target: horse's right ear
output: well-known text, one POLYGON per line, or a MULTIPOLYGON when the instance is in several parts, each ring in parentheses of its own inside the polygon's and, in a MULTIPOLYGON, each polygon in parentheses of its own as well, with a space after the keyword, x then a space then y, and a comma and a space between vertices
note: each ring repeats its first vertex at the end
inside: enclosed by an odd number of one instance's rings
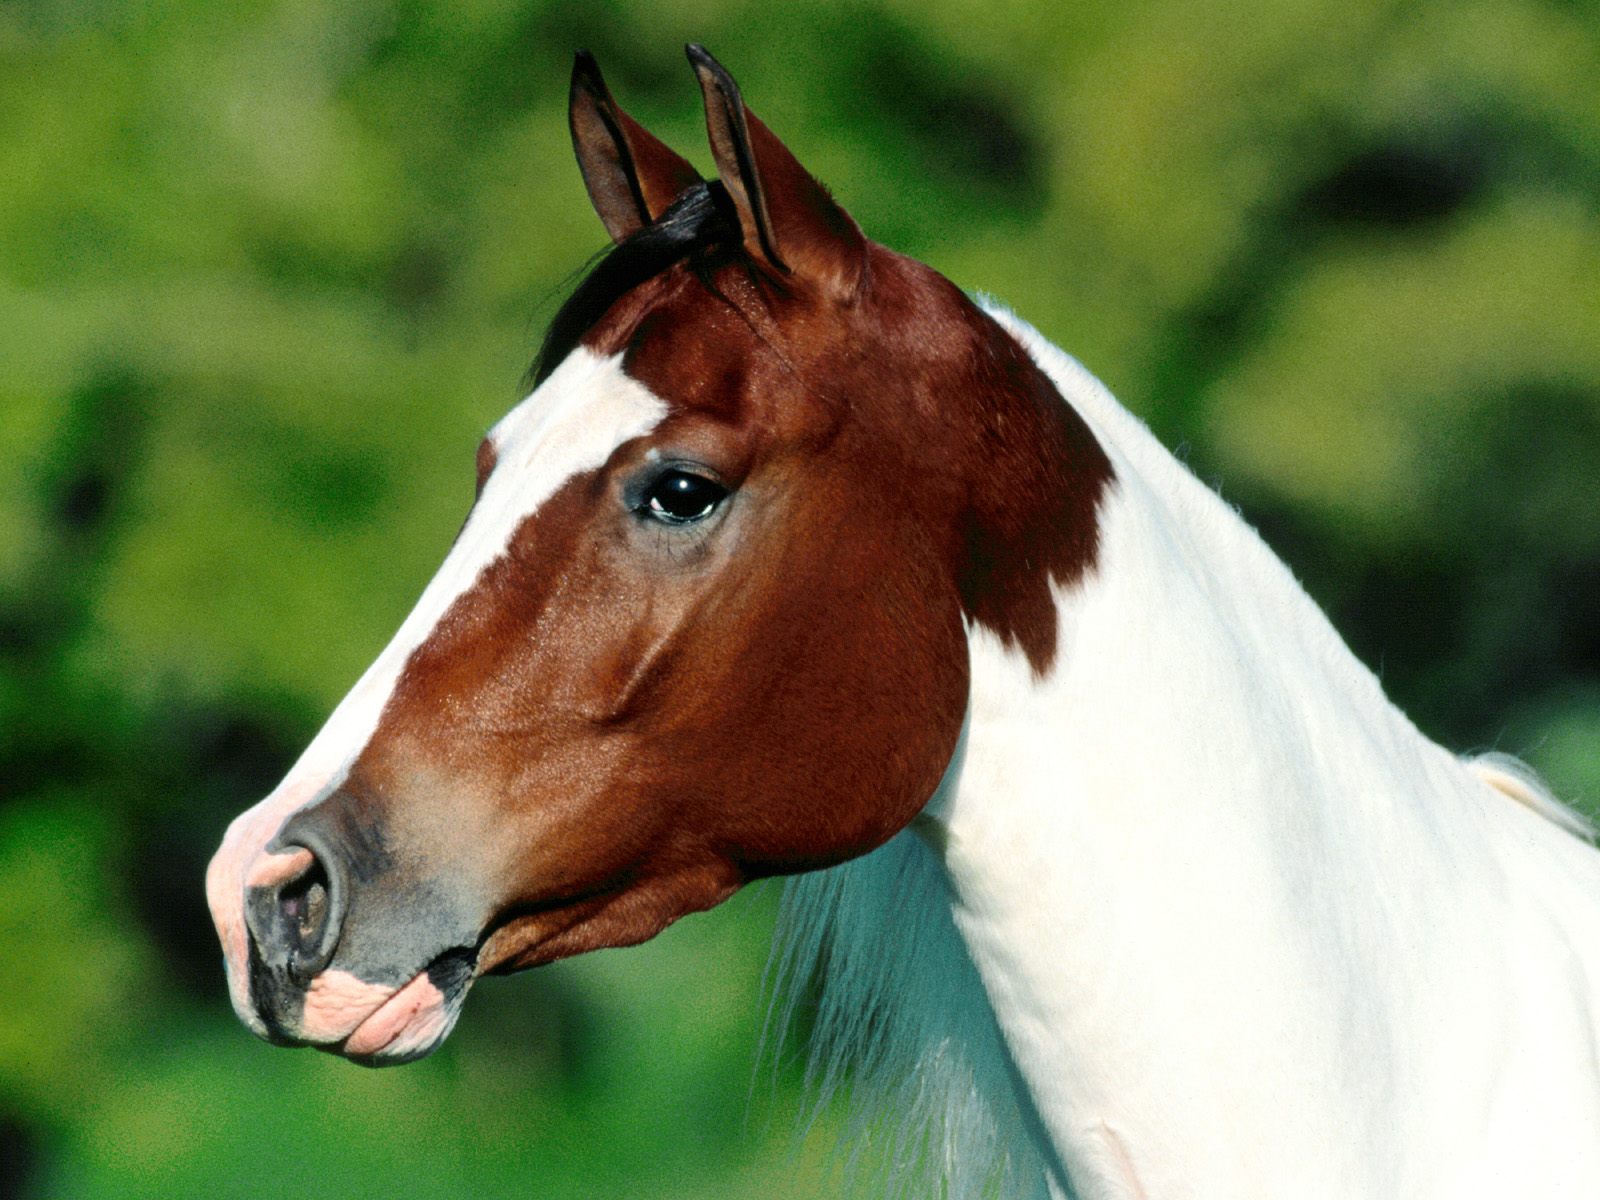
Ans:
POLYGON ((701 84, 710 142, 720 178, 737 212, 747 253, 785 274, 808 280, 837 297, 848 300, 856 295, 866 263, 867 244, 857 225, 771 131, 748 110, 730 73, 701 46, 693 43, 685 50, 701 84))
POLYGON ((577 160, 592 203, 613 240, 619 243, 657 218, 684 190, 702 181, 694 168, 620 109, 612 98, 592 54, 581 50, 575 55, 569 101, 569 124, 577 160))

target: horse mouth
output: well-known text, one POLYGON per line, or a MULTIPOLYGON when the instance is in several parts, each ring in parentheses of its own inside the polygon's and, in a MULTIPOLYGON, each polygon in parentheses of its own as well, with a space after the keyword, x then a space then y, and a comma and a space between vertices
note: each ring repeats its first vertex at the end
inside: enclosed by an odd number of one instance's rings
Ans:
MULTIPOLYGON (((421 1058, 436 1048, 452 1030, 477 971, 477 950, 460 946, 441 953, 400 986, 368 982, 342 969, 327 969, 318 974, 298 997, 291 1015, 282 1012, 283 987, 278 985, 275 1004, 258 986, 252 988, 260 1029, 248 1022, 263 1037, 277 1045, 308 1046, 370 1066, 396 1065, 421 1058)), ((266 983, 262 974, 253 970, 253 985, 266 983)), ((252 960, 258 959, 251 939, 252 960)))

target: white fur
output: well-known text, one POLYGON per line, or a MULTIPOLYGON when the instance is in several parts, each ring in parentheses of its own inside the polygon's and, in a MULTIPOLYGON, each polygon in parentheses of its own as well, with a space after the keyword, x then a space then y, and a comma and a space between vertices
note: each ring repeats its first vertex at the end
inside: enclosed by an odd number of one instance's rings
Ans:
MULTIPOLYGON (((824 975, 814 1070, 827 1090, 845 1061, 863 1060, 869 1102, 917 1096, 891 1146, 956 1145, 956 1158, 923 1155, 923 1165, 955 1179, 949 1196, 976 1194, 1010 1162, 1009 1195, 1059 1189, 1050 1164, 1062 1164, 1073 1195, 1089 1198, 1600 1197, 1600 853, 1567 832, 1575 823, 1546 793, 1493 760, 1464 763, 1423 737, 1389 702, 1285 568, 1232 511, 1177 463, 1086 371, 1006 312, 996 312, 1089 423, 1112 459, 1118 480, 1101 506, 1101 552, 1094 576, 1059 598, 1061 655, 1044 681, 981 627, 970 631, 972 687, 964 755, 916 825, 942 870, 931 873, 906 833, 867 859, 789 884, 790 975, 803 978, 814 960, 824 975), (953 950, 945 921, 960 931, 971 965, 953 950)), ((907 1193, 939 1194, 920 1180, 907 1193)))
POLYGON ((222 937, 235 1009, 250 1026, 260 1028, 249 1001, 244 969, 243 881, 258 857, 290 816, 319 802, 339 786, 377 728, 382 713, 411 655, 427 640, 453 603, 473 586, 487 567, 505 553, 517 529, 573 475, 601 466, 622 443, 648 432, 666 415, 666 404, 621 370, 620 356, 600 357, 581 346, 573 351, 536 391, 502 419, 489 434, 497 452, 497 464, 457 540, 408 617, 274 791, 232 823, 207 875, 208 897, 222 937))

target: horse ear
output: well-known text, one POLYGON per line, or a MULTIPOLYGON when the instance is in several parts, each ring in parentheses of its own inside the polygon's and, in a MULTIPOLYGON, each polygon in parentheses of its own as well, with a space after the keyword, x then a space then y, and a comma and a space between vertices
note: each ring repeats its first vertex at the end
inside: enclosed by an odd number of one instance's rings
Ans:
POLYGON ((866 259, 866 241, 857 225, 771 131, 746 108, 734 78, 701 46, 692 43, 686 50, 702 87, 710 143, 720 178, 737 211, 747 251, 784 273, 810 279, 843 298, 854 296, 866 259))
POLYGON ((612 98, 592 54, 582 50, 575 55, 569 101, 569 124, 576 156, 587 189, 596 210, 612 239, 619 243, 660 216, 683 191, 702 180, 693 167, 625 113, 612 98))

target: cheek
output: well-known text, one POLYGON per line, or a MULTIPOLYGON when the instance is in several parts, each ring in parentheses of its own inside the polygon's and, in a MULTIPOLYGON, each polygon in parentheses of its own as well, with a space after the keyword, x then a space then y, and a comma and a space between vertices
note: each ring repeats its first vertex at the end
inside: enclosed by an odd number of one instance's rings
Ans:
POLYGON ((791 558, 786 571, 774 572, 763 594, 752 584, 717 622, 706 622, 660 699, 677 713, 671 745, 660 755, 683 794, 715 796, 715 811, 705 822, 752 874, 831 864, 873 848, 906 824, 929 798, 950 760, 964 715, 967 689, 966 644, 958 603, 910 570, 884 570, 897 560, 880 548, 857 554, 836 542, 811 565, 791 558))
POLYGON ((793 796, 787 812, 798 817, 802 832, 814 817, 822 817, 835 844, 820 848, 830 859, 843 859, 876 846, 908 823, 932 795, 954 751, 966 706, 965 644, 958 617, 909 626, 881 612, 862 615, 831 644, 836 656, 830 665, 813 657, 812 668, 785 685, 788 715, 782 724, 788 755, 804 767, 808 790, 793 796))

